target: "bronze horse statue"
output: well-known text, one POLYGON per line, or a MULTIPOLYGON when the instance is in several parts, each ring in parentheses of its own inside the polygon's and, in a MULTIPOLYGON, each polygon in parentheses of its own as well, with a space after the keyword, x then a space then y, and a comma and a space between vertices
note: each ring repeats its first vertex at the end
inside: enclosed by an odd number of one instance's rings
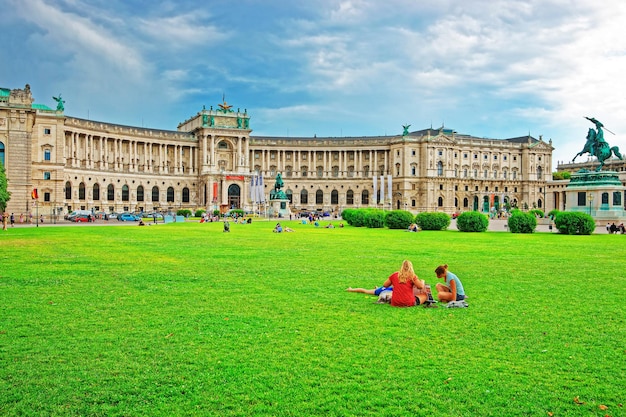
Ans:
POLYGON ((604 140, 602 136, 598 136, 593 128, 589 128, 584 147, 572 160, 572 163, 579 156, 583 155, 585 152, 596 157, 600 163, 596 171, 600 171, 604 165, 605 161, 613 155, 623 160, 623 156, 621 155, 617 146, 610 147, 610 145, 604 140))

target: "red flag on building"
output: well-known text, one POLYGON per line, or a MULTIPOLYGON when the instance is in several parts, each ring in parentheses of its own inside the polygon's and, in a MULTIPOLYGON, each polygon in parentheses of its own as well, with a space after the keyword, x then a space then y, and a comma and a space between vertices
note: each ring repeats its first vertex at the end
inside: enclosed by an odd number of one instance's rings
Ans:
POLYGON ((34 189, 33 190, 31 194, 32 199, 38 199, 38 192, 36 188, 34 189))

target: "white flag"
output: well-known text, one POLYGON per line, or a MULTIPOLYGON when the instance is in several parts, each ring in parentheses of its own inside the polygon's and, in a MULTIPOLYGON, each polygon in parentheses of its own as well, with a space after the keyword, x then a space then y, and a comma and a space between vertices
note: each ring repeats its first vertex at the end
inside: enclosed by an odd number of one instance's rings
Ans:
POLYGON ((384 204, 385 195, 384 190, 385 186, 384 185, 384 175, 381 175, 380 178, 380 203, 383 204, 384 204))
POLYGON ((388 184, 387 188, 388 192, 388 198, 391 202, 392 198, 392 176, 390 175, 388 175, 388 184))
POLYGON ((262 174, 259 178, 259 196, 260 194, 259 201, 261 203, 265 203, 264 187, 263 183, 263 179, 262 174))

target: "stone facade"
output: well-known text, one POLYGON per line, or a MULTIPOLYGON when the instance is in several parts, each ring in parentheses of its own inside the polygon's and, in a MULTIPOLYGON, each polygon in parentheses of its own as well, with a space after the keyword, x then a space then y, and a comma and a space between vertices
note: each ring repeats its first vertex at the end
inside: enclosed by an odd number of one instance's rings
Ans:
POLYGON ((266 198, 277 173, 281 172, 292 210, 339 212, 346 207, 376 207, 388 209, 405 209, 415 213, 425 211, 459 212, 469 210, 487 211, 506 202, 522 207, 545 207, 546 182, 550 177, 552 144, 528 136, 506 139, 486 139, 460 134, 448 128, 426 129, 393 136, 324 138, 310 137, 264 137, 251 135, 247 111, 234 110, 225 101, 216 108, 203 109, 172 131, 126 126, 71 117, 45 106, 33 104, 29 86, 22 90, 0 90, 0 156, 4 159, 12 197, 7 208, 11 212, 22 213, 32 209, 31 190, 38 189, 38 208, 45 216, 81 209, 109 212, 191 209, 224 210, 235 207, 250 211, 259 209, 250 199, 250 178, 259 174, 264 178, 266 198), (381 181, 385 195, 380 196, 381 181))

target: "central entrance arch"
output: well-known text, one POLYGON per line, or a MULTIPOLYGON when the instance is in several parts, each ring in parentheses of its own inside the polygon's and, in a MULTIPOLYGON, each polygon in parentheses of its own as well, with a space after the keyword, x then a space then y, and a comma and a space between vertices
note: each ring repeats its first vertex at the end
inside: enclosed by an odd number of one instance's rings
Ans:
POLYGON ((228 188, 228 204, 230 209, 241 209, 241 189, 239 185, 235 184, 231 184, 228 188))

